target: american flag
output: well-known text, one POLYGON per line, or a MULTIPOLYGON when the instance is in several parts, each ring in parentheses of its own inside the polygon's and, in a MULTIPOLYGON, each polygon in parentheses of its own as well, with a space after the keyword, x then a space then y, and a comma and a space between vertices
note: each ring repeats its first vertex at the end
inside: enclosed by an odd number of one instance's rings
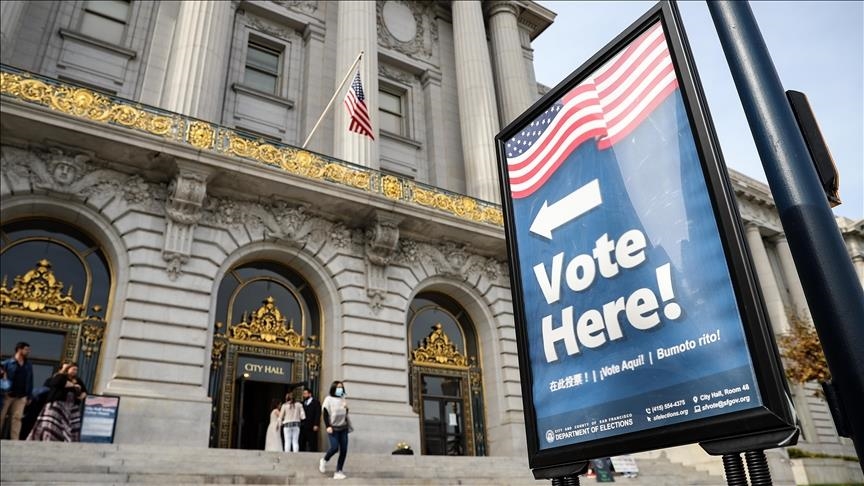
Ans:
POLYGON ((370 117, 365 101, 365 97, 361 81, 359 69, 356 74, 349 90, 344 100, 344 103, 350 116, 350 121, 348 129, 350 131, 365 135, 374 140, 370 117))
POLYGON ((607 149, 625 138, 659 105, 678 88, 678 82, 661 24, 658 22, 621 52, 569 92, 505 144, 511 193, 514 198, 525 198, 542 186, 575 149, 588 140, 596 140, 597 149, 607 149))

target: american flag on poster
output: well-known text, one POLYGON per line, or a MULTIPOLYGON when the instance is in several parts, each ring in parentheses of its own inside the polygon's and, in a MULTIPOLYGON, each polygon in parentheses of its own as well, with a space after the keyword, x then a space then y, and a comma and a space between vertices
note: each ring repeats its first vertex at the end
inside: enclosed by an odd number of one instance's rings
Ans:
POLYGON ((350 119, 348 130, 368 137, 374 140, 370 117, 366 103, 359 70, 358 70, 344 100, 344 103, 349 113, 350 119))
POLYGON ((678 82, 661 24, 657 23, 602 67, 578 85, 505 144, 510 188, 513 198, 525 198, 541 187, 576 148, 587 141, 594 140, 598 149, 607 149, 624 139, 659 105, 678 88, 678 82))

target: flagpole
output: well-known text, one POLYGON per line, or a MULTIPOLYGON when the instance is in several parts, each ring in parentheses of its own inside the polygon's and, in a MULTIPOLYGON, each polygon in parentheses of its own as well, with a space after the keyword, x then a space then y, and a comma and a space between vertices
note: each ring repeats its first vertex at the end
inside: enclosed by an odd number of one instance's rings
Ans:
POLYGON ((347 81, 364 54, 364 50, 361 50, 357 57, 347 72, 345 76, 337 88, 324 110, 308 135, 301 148, 305 149, 310 140, 338 95, 341 91, 346 81, 347 81))

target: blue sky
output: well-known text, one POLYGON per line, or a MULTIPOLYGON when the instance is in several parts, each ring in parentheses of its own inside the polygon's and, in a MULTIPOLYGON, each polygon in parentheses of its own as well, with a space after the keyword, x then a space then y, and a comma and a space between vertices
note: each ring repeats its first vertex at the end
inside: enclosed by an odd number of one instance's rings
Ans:
MULTIPOLYGON (((843 204, 833 209, 835 214, 855 219, 864 218, 864 2, 856 1, 816 2, 792 1, 755 1, 751 6, 785 88, 804 92, 808 97, 840 173, 840 194, 843 204)), ((541 1, 540 3, 558 14, 554 23, 533 42, 536 80, 552 88, 656 3, 652 1, 541 1)), ((720 141, 727 166, 763 182, 766 180, 742 107, 705 1, 678 2, 684 24, 720 141)))

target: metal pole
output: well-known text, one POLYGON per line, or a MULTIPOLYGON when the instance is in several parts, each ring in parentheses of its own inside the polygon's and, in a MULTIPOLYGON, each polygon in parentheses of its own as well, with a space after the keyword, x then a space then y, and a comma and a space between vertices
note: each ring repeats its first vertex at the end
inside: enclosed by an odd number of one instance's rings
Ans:
POLYGON ((812 161, 757 23, 747 1, 708 1, 707 2, 755 141, 807 300, 843 409, 848 420, 859 461, 864 461, 864 414, 854 409, 864 398, 864 353, 859 351, 864 339, 864 292, 856 274, 820 183, 812 161))
POLYGON ((341 91, 345 83, 361 59, 364 53, 365 52, 361 50, 357 57, 336 89, 333 95, 307 137, 301 148, 305 149, 321 122, 333 103, 337 96, 341 91))

